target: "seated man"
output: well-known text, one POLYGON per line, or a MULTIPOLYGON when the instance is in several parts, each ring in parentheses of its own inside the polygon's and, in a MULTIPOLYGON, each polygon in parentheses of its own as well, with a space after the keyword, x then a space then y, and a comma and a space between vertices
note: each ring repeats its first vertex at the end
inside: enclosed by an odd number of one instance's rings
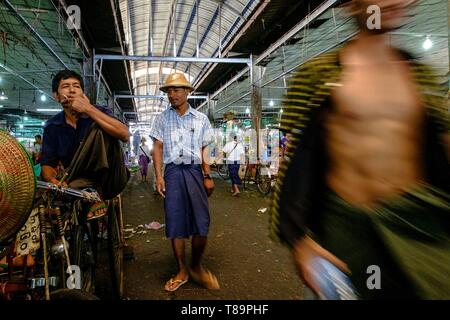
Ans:
MULTIPOLYGON (((52 81, 52 90, 54 98, 62 105, 64 110, 47 121, 44 129, 41 162, 43 180, 59 185, 68 185, 72 188, 79 189, 89 186, 95 187, 104 199, 111 199, 122 191, 129 177, 127 170, 123 162, 122 152, 118 139, 124 142, 128 141, 129 137, 128 127, 113 117, 109 109, 99 106, 92 105, 84 93, 83 81, 80 75, 70 70, 62 70, 56 74, 52 81), (58 180, 57 169, 60 164, 64 168, 64 173, 62 180, 58 180)), ((87 218, 106 213, 106 206, 102 203, 93 205, 87 218)))

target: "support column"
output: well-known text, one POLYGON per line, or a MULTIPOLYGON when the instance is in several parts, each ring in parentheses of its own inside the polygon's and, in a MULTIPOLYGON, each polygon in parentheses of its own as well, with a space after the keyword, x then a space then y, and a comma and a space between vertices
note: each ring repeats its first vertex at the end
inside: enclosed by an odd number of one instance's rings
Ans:
POLYGON ((96 88, 94 78, 93 63, 92 59, 88 58, 83 61, 83 72, 84 92, 85 94, 89 99, 91 103, 95 103, 96 95, 96 88))
POLYGON ((263 68, 259 66, 254 65, 255 58, 252 58, 251 77, 251 109, 252 127, 256 133, 256 148, 257 160, 260 160, 261 152, 260 139, 259 139, 261 127, 262 109, 261 81, 263 73, 263 68))
POLYGON ((210 94, 208 92, 207 105, 207 109, 208 107, 207 114, 210 121, 211 122, 215 121, 214 120, 214 114, 217 103, 217 100, 213 100, 210 98, 210 94))
POLYGON ((108 96, 108 101, 107 101, 109 110, 112 110, 114 116, 118 118, 120 118, 120 114, 119 114, 115 104, 115 97, 113 96, 108 96))

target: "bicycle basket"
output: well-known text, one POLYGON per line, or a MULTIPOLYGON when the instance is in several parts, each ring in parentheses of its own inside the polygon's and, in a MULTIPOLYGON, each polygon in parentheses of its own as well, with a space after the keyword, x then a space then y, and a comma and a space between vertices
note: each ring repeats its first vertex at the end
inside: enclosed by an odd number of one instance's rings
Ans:
POLYGON ((16 139, 3 130, 0 130, 0 243, 6 243, 13 240, 15 235, 22 227, 26 221, 31 211, 36 189, 36 180, 31 160, 24 148, 16 139))

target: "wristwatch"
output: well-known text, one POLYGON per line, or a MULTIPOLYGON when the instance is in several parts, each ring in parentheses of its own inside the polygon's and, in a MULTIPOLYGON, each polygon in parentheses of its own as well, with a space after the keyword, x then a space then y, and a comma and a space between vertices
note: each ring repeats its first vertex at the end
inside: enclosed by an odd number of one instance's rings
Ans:
POLYGON ((212 180, 212 178, 210 174, 205 174, 203 175, 204 179, 207 179, 212 180))

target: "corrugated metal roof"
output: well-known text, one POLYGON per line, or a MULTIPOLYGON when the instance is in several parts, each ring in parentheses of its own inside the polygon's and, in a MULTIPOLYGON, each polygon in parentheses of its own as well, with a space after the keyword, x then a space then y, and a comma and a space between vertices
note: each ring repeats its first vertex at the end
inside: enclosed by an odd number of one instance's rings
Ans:
MULTIPOLYGON (((128 47, 130 55, 143 56, 151 55, 156 56, 198 57, 217 57, 219 53, 219 47, 224 47, 226 43, 232 39, 234 34, 251 13, 261 0, 231 0, 227 1, 211 0, 165 0, 152 1, 142 0, 120 0, 120 8, 128 47), (197 56, 197 42, 199 51, 197 56)), ((135 93, 140 94, 160 95, 159 86, 164 82, 167 75, 175 70, 185 73, 192 82, 207 65, 203 63, 171 62, 153 62, 131 61, 131 70, 133 77, 135 93)), ((160 99, 136 99, 137 110, 147 112, 159 111, 161 106, 160 99)))
POLYGON ((65 21, 61 21, 55 12, 55 8, 51 2, 42 0, 37 3, 25 0, 14 0, 16 1, 3 2, 0 6, 0 74, 2 78, 0 85, 1 90, 9 99, 0 102, 4 109, 21 109, 34 112, 37 108, 47 108, 60 105, 52 101, 51 78, 54 73, 67 67, 80 72, 80 62, 83 58, 83 53, 65 25, 65 21), (42 93, 48 96, 45 102, 39 99, 42 93))
MULTIPOLYGON (((288 71, 310 59, 314 56, 341 44, 343 40, 354 34, 357 30, 352 18, 345 15, 342 9, 336 7, 326 10, 318 19, 322 21, 317 27, 303 29, 294 36, 289 43, 279 48, 266 59, 265 71, 261 82, 263 86, 261 91, 263 114, 272 112, 274 108, 279 109, 281 104, 276 102, 281 100, 285 92, 284 88, 290 76, 288 71)), ((412 53, 417 59, 432 66, 437 74, 441 76, 443 83, 448 81, 449 64, 448 37, 447 31, 448 25, 447 10, 448 2, 444 0, 421 0, 412 11, 413 15, 401 28, 391 33, 390 40, 392 45, 412 53), (434 45, 428 49, 423 49, 423 43, 428 35, 434 45)), ((247 74, 245 79, 241 79, 231 85, 216 98, 218 102, 215 108, 214 119, 221 119, 226 112, 233 111, 237 114, 245 114, 245 110, 251 105, 250 96, 250 83, 247 74)))

